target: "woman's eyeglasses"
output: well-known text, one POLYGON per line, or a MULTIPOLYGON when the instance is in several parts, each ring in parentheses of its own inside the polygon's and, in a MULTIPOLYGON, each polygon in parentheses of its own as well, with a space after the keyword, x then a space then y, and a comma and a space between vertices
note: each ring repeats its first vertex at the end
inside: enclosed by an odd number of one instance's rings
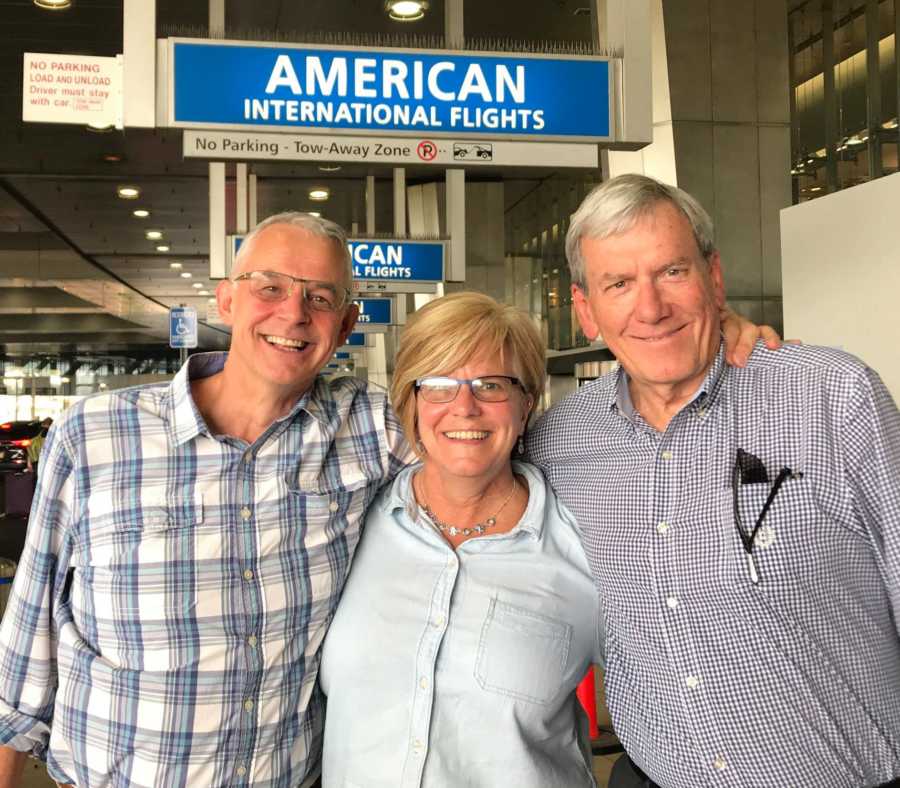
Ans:
POLYGON ((415 385, 416 391, 426 401, 437 404, 450 402, 454 400, 463 384, 467 385, 476 399, 485 402, 503 402, 509 399, 512 391, 517 387, 524 392, 524 388, 518 378, 510 376, 493 375, 480 377, 473 379, 460 379, 442 376, 432 376, 417 379, 415 385))

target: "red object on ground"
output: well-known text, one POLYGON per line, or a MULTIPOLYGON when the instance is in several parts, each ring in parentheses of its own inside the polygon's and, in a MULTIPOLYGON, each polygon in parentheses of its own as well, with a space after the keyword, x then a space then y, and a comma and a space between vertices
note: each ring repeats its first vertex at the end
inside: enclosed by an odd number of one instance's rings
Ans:
POLYGON ((589 734, 592 739, 599 737, 599 732, 597 719, 596 696, 594 673, 593 667, 590 667, 582 680, 578 686, 576 692, 578 699, 588 717, 589 723, 589 734))

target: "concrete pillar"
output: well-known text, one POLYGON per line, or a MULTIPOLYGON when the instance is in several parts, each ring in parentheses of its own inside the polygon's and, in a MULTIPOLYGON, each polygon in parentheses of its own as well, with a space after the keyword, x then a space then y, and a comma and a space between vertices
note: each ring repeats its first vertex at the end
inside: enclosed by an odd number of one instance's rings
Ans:
POLYGON ((738 312, 780 328, 782 324, 779 211, 791 204, 789 90, 786 0, 749 0, 743 4, 725 0, 662 0, 675 155, 678 185, 698 198, 714 219, 729 301, 738 312))

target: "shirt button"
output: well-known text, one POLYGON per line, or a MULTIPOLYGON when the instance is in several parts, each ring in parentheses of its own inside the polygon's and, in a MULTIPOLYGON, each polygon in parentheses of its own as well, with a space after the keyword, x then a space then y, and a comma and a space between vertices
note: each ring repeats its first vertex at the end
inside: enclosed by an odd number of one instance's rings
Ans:
POLYGON ((247 640, 247 644, 251 647, 255 647, 256 646, 258 641, 256 636, 254 635, 250 635, 247 640))
POLYGON ((253 460, 253 456, 251 452, 246 452, 243 456, 241 461, 247 464, 251 463, 253 460))
POLYGON ((452 568, 455 564, 455 557, 451 555, 448 559, 447 562, 447 566, 452 568))
POLYGON ((332 501, 329 505, 329 507, 328 507, 331 512, 335 512, 339 510, 339 505, 336 501, 332 501))
POLYGON ((661 453, 661 457, 662 459, 667 461, 672 459, 673 458, 673 454, 670 450, 666 450, 661 453))
POLYGON ((254 706, 254 702, 253 701, 249 699, 245 701, 243 705, 245 710, 249 712, 253 710, 254 706))
POLYGON ((698 419, 702 419, 706 414, 706 409, 701 407, 697 409, 696 414, 696 415, 698 419))
POLYGON ((666 602, 667 606, 671 609, 676 608, 679 604, 679 600, 675 595, 667 597, 666 602))
POLYGON ((670 529, 670 523, 663 521, 657 524, 656 529, 657 533, 661 535, 665 535, 670 529))
POLYGON ((249 569, 245 569, 243 572, 243 576, 245 580, 249 581, 253 579, 254 575, 253 571, 249 569))
POLYGON ((240 511, 240 515, 242 519, 246 520, 250 519, 251 515, 251 510, 245 506, 240 511))
POLYGON ((244 776, 246 773, 246 768, 242 764, 237 766, 236 770, 236 774, 239 776, 244 776))
POLYGON ((428 682, 426 678, 422 677, 419 682, 420 687, 424 690, 428 688, 428 682))
POLYGON ((721 756, 719 756, 714 760, 713 765, 716 770, 721 771, 725 769, 727 765, 726 760, 721 756))
POLYGON ((690 675, 686 677, 685 682, 688 688, 693 689, 697 688, 700 683, 700 679, 696 676, 690 675))
POLYGON ((435 627, 439 627, 443 626, 446 620, 444 616, 440 615, 435 619, 434 624, 435 627))

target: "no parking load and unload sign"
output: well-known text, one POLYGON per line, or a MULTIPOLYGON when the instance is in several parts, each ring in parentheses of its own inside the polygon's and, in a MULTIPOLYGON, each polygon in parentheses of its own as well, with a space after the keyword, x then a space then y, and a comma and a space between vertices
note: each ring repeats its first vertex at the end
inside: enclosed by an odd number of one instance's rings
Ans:
POLYGON ((611 76, 609 59, 599 57, 451 52, 446 51, 295 46, 273 44, 169 39, 168 125, 189 128, 234 128, 331 133, 364 133, 515 139, 597 142, 610 140, 611 76))

